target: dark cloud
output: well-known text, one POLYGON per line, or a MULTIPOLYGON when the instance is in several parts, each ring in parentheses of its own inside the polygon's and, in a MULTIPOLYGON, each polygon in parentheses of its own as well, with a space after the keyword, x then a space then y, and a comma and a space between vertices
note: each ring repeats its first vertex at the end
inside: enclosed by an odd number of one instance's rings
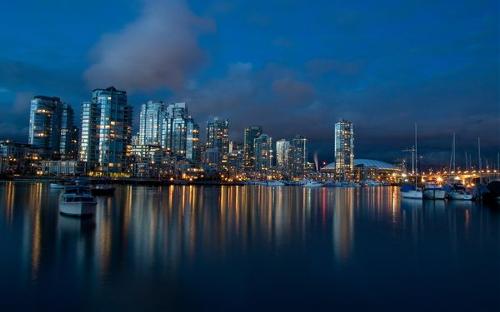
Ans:
POLYGON ((200 87, 192 91, 186 96, 191 104, 190 109, 200 121, 210 116, 217 115, 231 119, 231 133, 234 139, 241 140, 244 127, 253 124, 263 125, 264 131, 275 137, 289 137, 299 133, 310 137, 319 135, 329 126, 317 122, 326 118, 330 113, 330 108, 317 100, 314 87, 301 79, 297 73, 290 69, 273 64, 269 64, 262 68, 256 68, 250 63, 236 63, 229 66, 224 77, 206 82, 200 87))
POLYGON ((190 11, 183 0, 166 1, 154 0, 146 0, 142 14, 133 22, 124 27, 120 32, 103 35, 93 52, 94 61, 85 73, 85 78, 89 86, 98 87, 113 85, 129 91, 142 90, 153 90, 166 87, 171 90, 178 90, 183 88, 190 74, 202 64, 205 57, 198 41, 200 35, 214 29, 214 24, 211 20, 200 18, 190 11))

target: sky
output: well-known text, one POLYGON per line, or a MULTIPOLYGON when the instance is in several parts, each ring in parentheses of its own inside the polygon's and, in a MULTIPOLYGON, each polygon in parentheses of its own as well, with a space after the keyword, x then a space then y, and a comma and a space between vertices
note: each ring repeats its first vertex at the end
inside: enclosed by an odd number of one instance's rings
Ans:
POLYGON ((105 1, 22 0, 0 2, 0 122, 0 137, 27 142, 30 98, 35 95, 59 96, 79 113, 81 102, 89 99, 92 89, 113 86, 127 91, 134 110, 136 127, 141 103, 151 98, 171 102, 186 101, 191 115, 203 128, 208 118, 217 116, 230 119, 232 140, 241 141, 244 128, 249 125, 261 125, 274 140, 299 134, 309 138, 309 156, 317 153, 322 161, 333 161, 333 124, 341 118, 353 121, 355 129, 355 157, 377 159, 393 162, 407 156, 401 151, 413 145, 413 127, 416 122, 419 128, 419 143, 423 164, 446 164, 450 157, 452 132, 457 133, 457 162, 463 162, 465 151, 477 157, 477 137, 481 137, 482 153, 491 166, 495 162, 500 148, 500 9, 498 1, 388 0, 369 1, 221 0, 111 0, 105 1))

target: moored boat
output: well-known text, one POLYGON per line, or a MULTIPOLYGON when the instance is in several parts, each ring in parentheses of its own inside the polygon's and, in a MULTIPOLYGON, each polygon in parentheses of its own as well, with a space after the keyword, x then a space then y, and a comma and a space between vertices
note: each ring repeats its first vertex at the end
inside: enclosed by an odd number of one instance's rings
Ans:
POLYGON ((323 186, 323 184, 319 182, 312 180, 305 180, 303 186, 306 187, 311 188, 315 187, 319 187, 323 186))
POLYGON ((469 192, 467 190, 462 184, 453 184, 447 193, 447 197, 451 200, 471 200, 473 199, 473 195, 469 192))
POLYGON ((429 182, 424 185, 423 193, 423 197, 424 199, 435 200, 444 200, 446 197, 446 192, 443 187, 433 182, 429 182))
POLYGON ((421 189, 412 185, 403 185, 400 190, 400 193, 402 198, 411 199, 422 199, 423 197, 423 193, 421 189))
POLYGON ((64 215, 81 217, 79 216, 90 216, 95 214, 95 210, 97 204, 88 187, 77 185, 75 186, 69 186, 65 187, 64 192, 60 194, 59 201, 59 212, 64 215))

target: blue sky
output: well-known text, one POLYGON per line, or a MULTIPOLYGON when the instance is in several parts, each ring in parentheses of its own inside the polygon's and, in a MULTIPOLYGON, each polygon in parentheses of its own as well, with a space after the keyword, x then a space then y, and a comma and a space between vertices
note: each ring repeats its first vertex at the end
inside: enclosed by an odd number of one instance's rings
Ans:
POLYGON ((429 161, 447 162, 452 133, 457 132, 458 161, 465 150, 473 153, 477 136, 481 136, 484 152, 492 163, 500 147, 500 42, 499 5, 497 1, 284 1, 180 1, 139 0, 135 1, 3 1, 0 6, 0 108, 5 112, 0 118, 0 136, 26 141, 29 99, 35 94, 56 95, 73 105, 78 112, 81 101, 88 99, 91 88, 112 85, 129 91, 129 100, 136 109, 136 118, 140 103, 147 99, 186 100, 192 114, 202 126, 210 115, 231 119, 233 139, 240 140, 244 126, 261 123, 267 133, 277 139, 301 133, 311 139, 311 153, 318 152, 321 159, 332 161, 333 123, 340 118, 349 118, 355 123, 357 156, 393 161, 404 155, 399 151, 412 144, 413 122, 419 123, 422 151, 429 161))

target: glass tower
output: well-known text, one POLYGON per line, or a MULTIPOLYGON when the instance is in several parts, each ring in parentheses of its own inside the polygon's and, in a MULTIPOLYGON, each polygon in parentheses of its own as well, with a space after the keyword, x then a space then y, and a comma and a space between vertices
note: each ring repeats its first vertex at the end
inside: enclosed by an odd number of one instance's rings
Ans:
POLYGON ((243 149, 244 159, 244 165, 246 169, 254 169, 255 165, 254 140, 262 134, 262 126, 251 126, 244 129, 244 135, 243 149))
POLYGON ((290 145, 289 159, 290 165, 291 174, 296 177, 303 176, 307 163, 307 138, 297 135, 291 140, 290 145))
POLYGON ((354 136, 353 125, 351 121, 341 120, 335 124, 335 142, 334 149, 335 165, 336 171, 341 177, 345 179, 348 175, 352 173, 354 168, 354 136))
POLYGON ((229 120, 222 120, 216 117, 211 120, 207 122, 207 136, 206 149, 217 151, 219 158, 219 162, 222 164, 226 164, 228 160, 229 150, 229 120))
POLYGON ((290 141, 283 139, 281 139, 276 142, 276 165, 281 169, 285 169, 288 167, 289 163, 289 159, 290 141))
POLYGON ((82 108, 82 128, 81 139, 80 160, 86 161, 91 168, 95 167, 100 171, 105 173, 118 172, 122 172, 126 170, 126 161, 129 153, 131 141, 132 111, 132 107, 128 105, 126 92, 117 90, 113 86, 105 89, 95 89, 92 93, 92 101, 83 103, 82 108))
POLYGON ((61 118, 63 105, 59 97, 35 96, 31 101, 29 131, 29 143, 34 147, 42 149, 44 154, 49 155, 59 152, 60 147, 61 125, 61 118))
POLYGON ((260 136, 254 139, 255 166, 255 169, 259 171, 264 171, 270 169, 272 166, 273 151, 272 150, 272 138, 266 134, 261 134, 260 136))
POLYGON ((139 137, 139 145, 151 145, 160 146, 162 133, 161 132, 163 120, 166 116, 167 105, 161 101, 149 101, 141 105, 140 120, 139 137))

